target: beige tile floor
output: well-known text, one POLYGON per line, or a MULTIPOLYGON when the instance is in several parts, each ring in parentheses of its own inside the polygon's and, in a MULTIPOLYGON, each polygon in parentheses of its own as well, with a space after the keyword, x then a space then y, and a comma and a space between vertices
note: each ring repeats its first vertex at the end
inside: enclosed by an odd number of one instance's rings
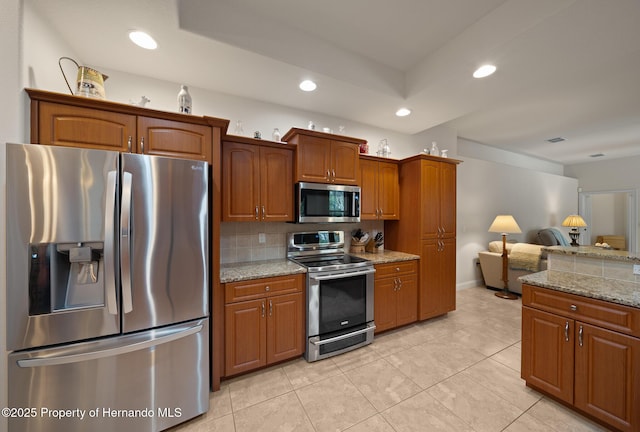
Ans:
POLYGON ((379 335, 371 345, 339 356, 312 363, 299 359, 223 382, 220 391, 211 395, 210 412, 171 430, 176 432, 339 431, 359 432, 464 431, 486 432, 491 431, 523 432, 552 431, 601 431, 606 430, 525 386, 520 377, 521 300, 509 301, 495 297, 494 292, 481 287, 458 291, 457 310, 445 316, 379 335))

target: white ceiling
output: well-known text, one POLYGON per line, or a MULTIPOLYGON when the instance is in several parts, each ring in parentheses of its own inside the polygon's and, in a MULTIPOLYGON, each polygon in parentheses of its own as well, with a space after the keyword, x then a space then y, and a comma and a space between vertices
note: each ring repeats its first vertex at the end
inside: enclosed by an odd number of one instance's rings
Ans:
POLYGON ((25 0, 49 22, 81 57, 83 62, 151 77, 323 113, 410 134, 443 124, 456 130, 460 137, 565 164, 640 155, 640 1, 636 0, 139 0, 25 0), (160 44, 155 52, 142 51, 126 39, 130 29, 148 30, 160 44), (495 63, 499 70, 492 76, 478 81, 470 76, 474 69, 485 61, 495 63), (296 86, 304 78, 315 79, 319 88, 313 93, 302 93, 296 86), (410 107, 414 114, 403 119, 393 115, 400 106, 410 107), (559 136, 567 140, 553 145, 545 140, 559 136), (605 153, 601 159, 589 158, 594 153, 605 153))

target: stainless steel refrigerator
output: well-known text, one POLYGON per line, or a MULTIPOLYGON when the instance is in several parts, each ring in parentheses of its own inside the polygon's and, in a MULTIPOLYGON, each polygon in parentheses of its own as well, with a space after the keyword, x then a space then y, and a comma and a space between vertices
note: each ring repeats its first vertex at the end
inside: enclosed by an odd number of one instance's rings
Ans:
POLYGON ((8 400, 16 415, 9 416, 9 431, 160 431, 209 410, 208 198, 208 165, 202 162, 97 150, 22 144, 7 144, 7 294, 8 400))

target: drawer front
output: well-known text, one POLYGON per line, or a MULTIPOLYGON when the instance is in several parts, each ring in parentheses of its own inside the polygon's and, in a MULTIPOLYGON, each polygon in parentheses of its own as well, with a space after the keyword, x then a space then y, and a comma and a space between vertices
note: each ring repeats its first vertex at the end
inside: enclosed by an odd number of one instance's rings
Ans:
POLYGON ((633 336, 640 337, 640 309, 634 308, 605 301, 533 286, 523 284, 523 292, 522 301, 523 305, 528 306, 585 322, 633 336))
POLYGON ((402 274, 411 273, 417 273, 417 260, 410 260, 412 261, 407 261, 379 264, 375 265, 376 272, 375 275, 375 279, 390 277, 402 274))
POLYGON ((225 303, 229 303, 267 297, 274 295, 302 292, 304 274, 283 276, 268 278, 254 279, 245 281, 225 283, 225 303))

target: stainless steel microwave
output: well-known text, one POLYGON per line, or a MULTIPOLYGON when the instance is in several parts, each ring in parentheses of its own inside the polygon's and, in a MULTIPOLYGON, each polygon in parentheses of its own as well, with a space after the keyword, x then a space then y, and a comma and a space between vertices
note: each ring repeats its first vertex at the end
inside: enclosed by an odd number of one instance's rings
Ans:
POLYGON ((303 182, 296 183, 296 223, 303 223, 355 222, 360 222, 360 201, 361 189, 357 186, 338 185, 303 182))

